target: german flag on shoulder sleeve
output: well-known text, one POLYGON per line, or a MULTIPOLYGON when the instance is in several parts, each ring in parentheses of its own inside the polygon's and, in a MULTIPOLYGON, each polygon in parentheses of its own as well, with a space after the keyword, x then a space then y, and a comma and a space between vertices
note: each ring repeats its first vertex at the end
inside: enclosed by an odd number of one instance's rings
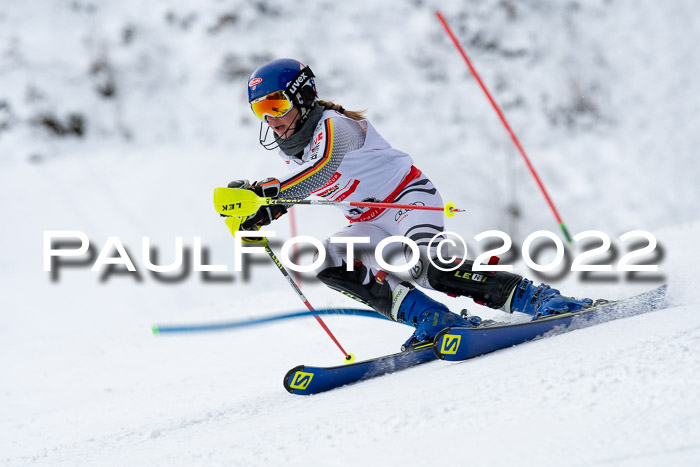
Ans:
POLYGON ((281 190, 287 190, 307 180, 322 170, 330 161, 333 154, 333 144, 334 140, 332 119, 329 118, 324 121, 324 127, 315 137, 315 144, 312 150, 312 160, 316 160, 311 165, 304 167, 298 172, 292 174, 290 178, 282 181, 281 190))

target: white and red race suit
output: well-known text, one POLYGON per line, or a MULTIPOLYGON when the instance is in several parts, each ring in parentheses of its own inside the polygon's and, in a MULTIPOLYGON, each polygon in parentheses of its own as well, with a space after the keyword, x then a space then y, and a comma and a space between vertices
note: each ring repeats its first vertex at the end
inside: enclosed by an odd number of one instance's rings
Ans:
MULTIPOLYGON (((433 206, 443 206, 442 198, 428 178, 414 166, 409 155, 392 147, 367 120, 356 121, 334 110, 325 110, 316 127, 312 138, 299 157, 293 157, 279 151, 292 173, 281 178, 280 199, 305 199, 313 194, 327 200, 394 203, 433 206)), ((428 244, 433 237, 444 230, 443 213, 438 211, 374 208, 360 208, 340 205, 351 224, 333 236, 370 237, 370 243, 356 249, 356 258, 375 271, 380 269, 374 257, 374 248, 383 239, 390 236, 403 236, 415 241, 421 252, 421 259, 410 273, 419 285, 430 288, 425 276, 428 259, 428 244)), ((325 245, 327 254, 326 260, 319 270, 340 266, 346 259, 344 245, 327 241, 325 245)), ((390 275, 386 277, 392 288, 401 280, 390 275)), ((410 257, 410 248, 403 247, 404 253, 410 257)), ((391 255, 391 249, 387 248, 386 258, 391 255)))

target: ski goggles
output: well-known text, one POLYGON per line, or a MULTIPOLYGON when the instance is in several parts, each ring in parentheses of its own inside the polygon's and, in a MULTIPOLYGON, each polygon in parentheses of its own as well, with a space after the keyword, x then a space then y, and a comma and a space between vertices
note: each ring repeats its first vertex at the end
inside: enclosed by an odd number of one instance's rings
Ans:
POLYGON ((254 100, 250 104, 253 111, 260 120, 265 121, 265 116, 275 117, 276 118, 284 116, 292 109, 293 105, 291 101, 287 97, 284 91, 279 90, 271 93, 254 100))

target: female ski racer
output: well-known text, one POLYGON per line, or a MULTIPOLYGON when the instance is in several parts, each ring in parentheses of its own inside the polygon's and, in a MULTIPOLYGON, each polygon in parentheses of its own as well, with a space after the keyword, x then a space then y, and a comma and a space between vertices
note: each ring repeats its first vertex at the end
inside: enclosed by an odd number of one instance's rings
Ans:
MULTIPOLYGON (((260 142, 266 149, 279 149, 279 154, 290 170, 289 174, 280 178, 270 178, 251 184, 246 180, 232 181, 228 187, 254 190, 260 196, 287 199, 304 199, 314 194, 328 200, 375 202, 443 206, 442 198, 434 185, 414 164, 409 155, 391 147, 379 134, 361 112, 348 111, 339 105, 318 99, 313 75, 310 68, 293 59, 278 59, 265 64, 253 72, 248 82, 248 98, 253 111, 261 121, 260 142)), ((370 244, 355 244, 352 264, 348 265, 345 244, 325 241, 326 259, 317 271, 317 278, 328 286, 370 306, 379 313, 395 321, 412 325, 417 329, 406 344, 411 346, 433 338, 441 329, 450 326, 475 326, 481 321, 478 317, 467 319, 449 311, 446 306, 430 298, 413 285, 381 270, 374 257, 374 247, 388 236, 404 236, 415 242, 419 247, 420 259, 410 274, 419 286, 453 295, 468 296, 478 303, 507 312, 519 311, 537 317, 577 310, 591 304, 591 299, 576 299, 562 296, 559 291, 543 284, 536 286, 530 280, 508 272, 472 272, 472 261, 466 261, 456 270, 442 271, 454 265, 441 263, 436 257, 435 247, 429 248, 429 241, 443 230, 443 212, 437 211, 342 207, 349 224, 334 237, 369 237, 370 244)), ((243 230, 257 229, 277 219, 287 211, 281 204, 261 208, 240 225, 243 230)), ((408 258, 411 254, 406 246, 404 252, 408 258)))

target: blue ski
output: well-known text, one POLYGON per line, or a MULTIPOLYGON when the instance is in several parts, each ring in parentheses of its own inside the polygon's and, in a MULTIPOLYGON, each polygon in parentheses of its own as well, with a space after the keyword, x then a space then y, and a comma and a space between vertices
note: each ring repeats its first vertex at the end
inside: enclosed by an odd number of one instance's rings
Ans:
POLYGON ((537 338, 663 308, 667 285, 663 285, 656 289, 630 298, 612 302, 607 302, 578 312, 559 315, 518 324, 490 323, 474 328, 449 328, 440 332, 432 343, 426 343, 418 348, 361 362, 332 367, 316 367, 300 365, 288 371, 283 380, 284 387, 291 393, 298 395, 311 395, 379 376, 400 371, 439 358, 447 360, 463 360, 529 341, 537 338))
POLYGON ((431 343, 427 343, 422 347, 370 360, 333 367, 316 367, 300 365, 292 369, 285 375, 283 383, 285 388, 292 394, 303 395, 315 394, 349 384, 406 369, 436 359, 431 343))
POLYGON ((630 298, 604 303, 576 312, 557 315, 523 323, 506 325, 499 323, 471 328, 447 328, 438 333, 433 342, 433 350, 440 359, 451 361, 464 360, 532 340, 539 337, 544 337, 621 318, 635 315, 663 308, 668 285, 664 284, 658 288, 630 298))

